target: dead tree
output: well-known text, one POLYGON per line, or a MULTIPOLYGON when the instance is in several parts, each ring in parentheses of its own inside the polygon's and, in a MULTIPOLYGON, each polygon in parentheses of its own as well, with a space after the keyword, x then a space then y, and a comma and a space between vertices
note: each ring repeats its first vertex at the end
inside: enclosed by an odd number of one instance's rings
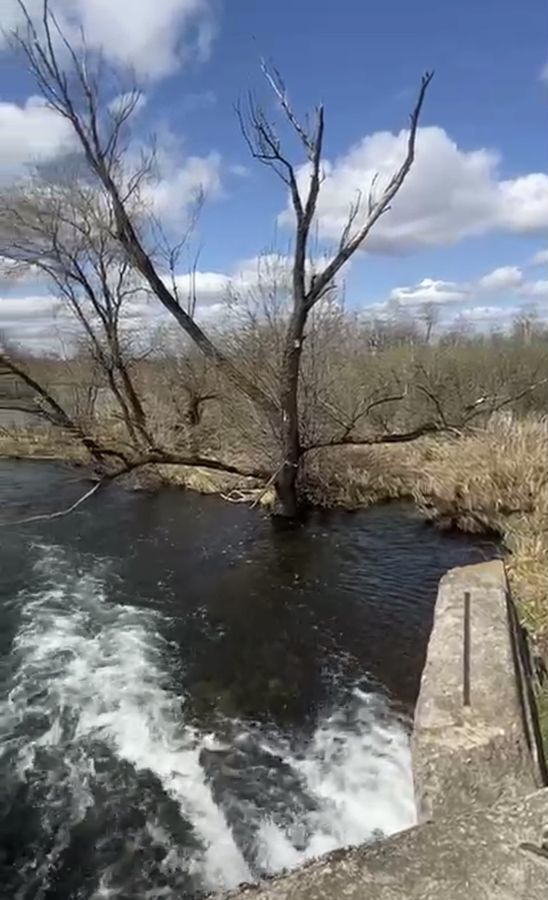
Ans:
POLYGON ((125 91, 123 100, 112 107, 113 96, 106 96, 106 67, 101 60, 94 66, 85 47, 79 55, 68 41, 59 26, 47 0, 43 0, 41 25, 37 26, 24 1, 17 0, 25 19, 25 27, 13 35, 14 46, 24 54, 29 71, 48 105, 71 124, 89 171, 111 205, 114 222, 113 234, 124 249, 133 267, 141 276, 152 292, 201 350, 230 380, 268 415, 277 413, 257 383, 246 378, 207 336, 185 305, 180 302, 175 290, 167 284, 154 260, 154 252, 146 245, 150 240, 150 221, 142 221, 134 211, 140 206, 140 191, 150 172, 150 159, 146 158, 132 170, 128 170, 127 125, 137 105, 140 93, 135 86, 125 91), (63 66, 57 48, 60 43, 70 62, 68 72, 63 66))
POLYGON ((210 340, 164 279, 154 257, 149 226, 135 215, 139 194, 149 168, 146 162, 131 173, 127 171, 127 125, 137 103, 135 89, 127 94, 127 99, 113 109, 98 73, 102 67, 94 67, 85 46, 79 54, 62 33, 46 0, 43 4, 41 24, 36 25, 23 0, 17 0, 25 18, 25 28, 14 35, 14 42, 26 59, 28 68, 48 105, 71 124, 94 184, 100 188, 113 213, 113 234, 133 267, 156 297, 223 376, 229 379, 269 421, 280 437, 280 458, 274 479, 281 513, 292 518, 298 509, 297 482, 303 452, 299 412, 299 385, 302 351, 307 321, 313 307, 331 290, 338 273, 363 244, 399 191, 413 165, 419 117, 432 74, 425 74, 411 118, 406 153, 401 165, 377 197, 372 187, 366 205, 359 198, 351 208, 335 254, 315 275, 308 275, 309 243, 321 189, 324 134, 324 107, 318 107, 312 125, 300 122, 291 106, 281 77, 264 66, 264 73, 277 98, 284 116, 299 142, 310 172, 306 191, 298 185, 297 168, 283 148, 275 128, 258 105, 251 100, 247 114, 240 111, 241 128, 255 159, 273 168, 288 187, 295 217, 295 241, 292 271, 292 304, 284 344, 279 402, 274 402, 257 378, 250 378, 210 340), (69 59, 68 72, 61 62, 63 56, 69 59))
POLYGON ((277 98, 282 113, 304 152, 308 173, 308 183, 304 192, 299 183, 297 167, 284 149, 276 128, 260 106, 250 97, 247 109, 238 108, 241 130, 253 157, 273 170, 288 188, 295 221, 294 250, 292 268, 292 307, 288 324, 283 354, 281 394, 281 427, 282 465, 276 482, 278 497, 286 515, 295 516, 297 509, 297 480, 304 448, 301 439, 299 408, 299 384, 303 343, 307 321, 312 309, 331 288, 340 270, 363 245, 381 216, 388 211, 393 200, 402 186, 414 162, 416 137, 420 114, 432 74, 428 73, 423 77, 417 101, 411 116, 406 155, 401 165, 376 198, 373 184, 364 210, 360 194, 350 209, 347 221, 341 234, 337 251, 323 268, 309 276, 311 230, 317 211, 323 177, 322 164, 325 119, 323 106, 317 106, 312 124, 300 122, 291 105, 280 73, 263 65, 263 72, 277 98))
POLYGON ((127 258, 112 235, 112 215, 109 205, 100 202, 91 188, 74 176, 49 172, 45 175, 37 174, 32 180, 0 193, 0 253, 9 258, 15 271, 19 268, 31 268, 45 276, 52 289, 74 316, 83 335, 92 359, 101 372, 118 409, 129 439, 134 446, 149 447, 154 443, 148 428, 146 413, 131 374, 131 358, 123 330, 123 314, 131 300, 143 292, 141 283, 137 281, 127 258))
POLYGON ((421 306, 418 312, 418 316, 424 325, 424 340, 426 344, 430 344, 435 326, 438 324, 440 317, 440 309, 434 302, 427 302, 421 306))
POLYGON ((48 388, 31 374, 23 360, 19 359, 16 350, 3 340, 0 340, 0 389, 2 378, 6 376, 15 377, 29 392, 29 401, 25 403, 4 402, 0 400, 0 409, 16 410, 39 418, 73 436, 88 452, 93 460, 102 466, 107 462, 114 460, 118 463, 127 464, 127 459, 123 453, 102 445, 81 427, 80 423, 74 420, 64 407, 48 388))

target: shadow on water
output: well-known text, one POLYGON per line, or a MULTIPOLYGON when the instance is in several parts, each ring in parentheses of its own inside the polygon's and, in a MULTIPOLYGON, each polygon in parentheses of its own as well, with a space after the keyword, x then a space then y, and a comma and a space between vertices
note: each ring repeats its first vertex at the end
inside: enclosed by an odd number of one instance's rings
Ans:
MULTIPOLYGON (((410 505, 394 504, 354 513, 314 511, 298 527, 276 524, 262 514, 209 497, 167 489, 155 495, 125 492, 114 486, 68 518, 2 530, 0 549, 0 778, 1 872, 12 893, 23 900, 145 896, 188 897, 297 864, 320 852, 396 830, 413 822, 406 716, 411 712, 418 688, 439 577, 449 568, 498 555, 493 541, 441 533, 426 525, 410 505)), ((66 506, 84 490, 78 472, 53 464, 0 463, 1 515, 5 521, 66 506)))

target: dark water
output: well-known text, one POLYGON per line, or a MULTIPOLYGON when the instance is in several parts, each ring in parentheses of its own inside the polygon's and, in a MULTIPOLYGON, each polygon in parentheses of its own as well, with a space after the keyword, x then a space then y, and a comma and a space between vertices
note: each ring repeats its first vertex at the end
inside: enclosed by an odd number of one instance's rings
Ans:
MULTIPOLYGON (((497 550, 490 542, 436 533, 407 506, 388 506, 358 513, 315 514, 300 528, 281 527, 243 506, 169 490, 153 496, 113 488, 66 519, 0 529, 0 897, 28 900, 121 900, 194 897, 294 865, 321 852, 407 827, 414 819, 408 745, 408 718, 416 695, 439 577, 450 567, 491 557, 497 550)), ((76 472, 49 464, 0 463, 0 512, 3 522, 66 506, 86 489, 76 472)))

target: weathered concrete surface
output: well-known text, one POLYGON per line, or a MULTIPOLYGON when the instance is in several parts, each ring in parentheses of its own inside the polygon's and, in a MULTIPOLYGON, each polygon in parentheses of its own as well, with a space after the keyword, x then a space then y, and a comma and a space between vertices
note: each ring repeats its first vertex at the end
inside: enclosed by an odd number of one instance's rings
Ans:
POLYGON ((548 792, 543 755, 535 740, 535 712, 528 689, 525 653, 501 561, 451 570, 440 584, 433 629, 416 710, 413 740, 413 763, 419 820, 422 825, 377 844, 339 851, 287 875, 230 895, 255 900, 450 900, 548 900, 548 792))
POLYGON ((529 794, 544 784, 536 755, 523 679, 509 616, 509 598, 504 566, 500 560, 451 570, 440 583, 433 628, 416 709, 412 744, 414 777, 419 821, 454 813, 475 803, 488 806, 505 797, 512 798, 529 794), (465 620, 465 593, 469 594, 469 629, 465 620), (465 650, 465 630, 469 633, 469 655, 465 650), (468 668, 469 698, 465 688, 468 668))
POLYGON ((543 835, 548 827, 548 789, 514 803, 505 801, 487 810, 475 807, 473 811, 422 825, 372 846, 336 852, 293 873, 231 895, 247 900, 545 900, 548 896, 548 850, 542 850, 543 835))

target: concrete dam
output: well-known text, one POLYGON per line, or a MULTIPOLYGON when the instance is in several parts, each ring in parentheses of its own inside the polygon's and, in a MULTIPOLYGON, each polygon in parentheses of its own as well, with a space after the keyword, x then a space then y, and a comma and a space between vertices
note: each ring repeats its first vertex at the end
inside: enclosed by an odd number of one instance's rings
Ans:
POLYGON ((415 714, 412 742, 413 769, 418 825, 384 841, 336 852, 312 862, 302 868, 256 886, 246 886, 228 896, 248 900, 470 900, 546 900, 548 890, 548 779, 533 689, 533 670, 525 633, 519 623, 501 560, 450 570, 440 583, 433 626, 415 714))

